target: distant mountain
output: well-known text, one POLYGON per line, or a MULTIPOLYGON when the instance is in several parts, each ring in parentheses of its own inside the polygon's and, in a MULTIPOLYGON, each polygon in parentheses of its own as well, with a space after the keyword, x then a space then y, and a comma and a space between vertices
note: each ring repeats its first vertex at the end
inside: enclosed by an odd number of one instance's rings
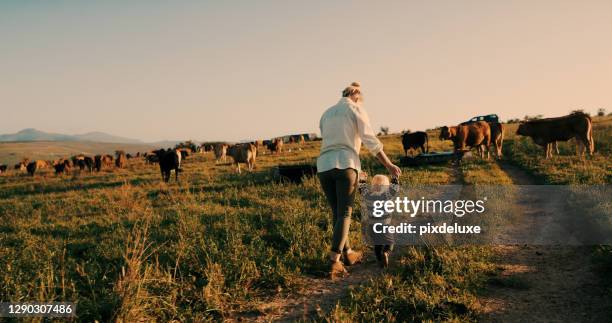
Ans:
POLYGON ((147 144, 160 148, 164 148, 173 147, 182 142, 184 141, 172 140, 163 140, 161 141, 151 142, 147 144))
POLYGON ((74 135, 81 141, 91 141, 95 142, 114 143, 143 143, 142 141, 134 139, 117 136, 101 132, 91 132, 79 135, 74 135))
POLYGON ((86 141, 108 143, 142 143, 142 141, 134 139, 126 138, 112 135, 101 132, 92 132, 84 134, 74 135, 70 135, 44 132, 32 128, 28 128, 13 134, 8 134, 0 135, 0 142, 29 141, 86 141))

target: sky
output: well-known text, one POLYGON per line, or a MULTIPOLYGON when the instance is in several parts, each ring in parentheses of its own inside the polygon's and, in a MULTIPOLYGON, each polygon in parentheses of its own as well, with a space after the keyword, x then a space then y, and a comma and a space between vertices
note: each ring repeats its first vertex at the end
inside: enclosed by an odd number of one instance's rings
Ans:
POLYGON ((237 140, 267 138, 286 134, 318 132, 320 114, 339 100, 342 89, 353 81, 361 81, 366 107, 373 127, 388 126, 392 131, 417 130, 455 124, 481 114, 497 113, 503 120, 537 114, 558 117, 580 107, 592 113, 599 108, 612 109, 612 1, 519 0, 509 1, 217 1, 22 1, 0 0, 0 133, 11 133, 27 128, 70 134, 100 131, 145 141, 170 140, 237 140))

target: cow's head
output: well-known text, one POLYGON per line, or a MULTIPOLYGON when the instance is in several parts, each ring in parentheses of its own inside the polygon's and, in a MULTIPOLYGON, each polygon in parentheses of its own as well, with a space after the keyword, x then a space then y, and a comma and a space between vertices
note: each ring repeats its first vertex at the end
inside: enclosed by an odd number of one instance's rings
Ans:
POLYGON ((441 130, 439 138, 441 140, 452 140, 456 135, 457 128, 455 127, 450 127, 445 126, 441 127, 441 130))
POLYGON ((531 132, 531 126, 529 123, 525 123, 524 122, 520 123, 518 128, 517 129, 516 134, 519 135, 524 136, 528 136, 531 132))

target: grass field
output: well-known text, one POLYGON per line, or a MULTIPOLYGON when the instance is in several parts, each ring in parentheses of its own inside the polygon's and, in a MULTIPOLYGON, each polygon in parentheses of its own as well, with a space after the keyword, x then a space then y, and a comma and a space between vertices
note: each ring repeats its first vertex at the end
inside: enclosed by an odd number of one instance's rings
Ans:
MULTIPOLYGON (((182 320, 187 321, 251 318, 274 319, 276 314, 265 310, 263 305, 273 300, 308 291, 305 278, 324 279, 331 232, 329 211, 316 178, 310 178, 300 185, 273 182, 270 169, 280 163, 314 162, 318 153, 318 141, 294 146, 280 156, 262 155, 258 157, 256 172, 237 175, 229 165, 216 164, 210 154, 198 154, 187 159, 179 183, 161 183, 158 167, 133 160, 126 170, 106 170, 94 174, 76 172, 59 177, 44 171, 34 177, 13 173, 0 176, 0 268, 0 299, 15 301, 74 301, 78 303, 78 319, 84 321, 182 320)), ((399 251, 390 270, 371 277, 339 299, 334 307, 321 309, 314 319, 336 321, 424 320, 441 321, 477 320, 483 310, 479 300, 480 293, 499 271, 495 261, 496 249, 489 247, 406 247, 399 251)), ((542 150, 528 140, 514 137, 511 124, 504 150, 508 161, 547 183, 610 183, 610 118, 597 119, 595 134, 597 156, 583 161, 569 155, 572 143, 560 145, 562 155, 544 161, 542 150)), ((456 167, 448 165, 404 169, 401 183, 428 184, 511 184, 514 180, 495 162, 475 159, 456 167)), ((601 271, 610 269, 610 249, 598 248, 593 254, 601 271)), ((386 151, 395 159, 401 154, 399 136, 383 137, 386 151)), ((373 159, 364 153, 364 170, 371 174, 383 172, 373 159)), ((430 133, 431 150, 449 150, 451 144, 439 142, 435 133, 430 133)), ((351 233, 357 249, 367 249, 359 241, 359 223, 355 221, 351 233)))
POLYGON ((48 160, 55 160, 59 158, 71 156, 79 154, 91 155, 100 154, 113 154, 117 150, 123 150, 128 153, 132 153, 149 151, 157 147, 145 144, 130 144, 108 143, 68 141, 63 142, 59 141, 52 142, 48 141, 39 141, 35 142, 4 142, 0 143, 0 164, 5 164, 11 166, 20 161, 27 156, 31 160, 41 159, 48 160))

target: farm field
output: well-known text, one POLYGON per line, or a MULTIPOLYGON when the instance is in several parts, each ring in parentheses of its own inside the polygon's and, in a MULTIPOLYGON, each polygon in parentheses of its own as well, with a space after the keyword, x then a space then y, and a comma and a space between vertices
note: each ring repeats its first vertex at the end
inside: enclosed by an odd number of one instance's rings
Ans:
MULTIPOLYGON (((612 268, 612 250, 606 247, 492 246, 446 247, 402 247, 394 253, 391 268, 381 272, 370 257, 342 280, 331 282, 326 278, 328 242, 331 232, 329 210, 316 178, 306 179, 303 184, 274 183, 270 170, 278 164, 313 163, 318 155, 319 142, 308 142, 303 145, 289 144, 281 155, 259 154, 255 172, 237 175, 229 164, 216 164, 211 153, 194 154, 185 161, 179 182, 161 183, 158 166, 131 160, 127 169, 56 176, 46 169, 33 177, 13 172, 0 175, 0 264, 0 300, 77 301, 78 321, 178 320, 183 321, 251 320, 392 321, 524 321, 534 317, 581 319, 586 312, 595 321, 612 317, 612 282, 607 274, 612 268), (552 304, 545 304, 553 293, 559 298, 552 304), (574 308, 567 308, 560 299, 570 300, 574 308), (573 283, 563 285, 569 275, 573 283)), ((574 142, 560 144, 561 155, 545 161, 542 150, 528 139, 514 136, 516 124, 507 125, 504 161, 465 160, 459 167, 451 164, 403 169, 401 182, 413 184, 509 185, 514 184, 611 184, 610 146, 612 142, 612 117, 594 118, 595 156, 582 161, 574 155, 574 142)), ((44 146, 27 147, 20 143, 10 147, 0 145, 0 161, 7 163, 33 151, 44 152, 44 146)), ((399 134, 381 137, 387 152, 395 161, 402 154, 399 134)), ((382 168, 363 150, 363 169, 370 174, 382 173, 382 168)), ((431 151, 450 150, 450 142, 440 142, 436 131, 429 132, 431 151)), ((369 249, 360 242, 359 221, 354 221, 350 233, 356 249, 369 249)), ((48 150, 49 157, 72 150, 48 150)))
POLYGON ((37 141, 33 142, 0 142, 0 163, 11 166, 21 161, 23 157, 27 156, 32 160, 40 159, 51 160, 55 160, 62 157, 71 156, 78 154, 92 155, 99 154, 113 154, 117 150, 124 150, 127 152, 148 151, 157 147, 145 144, 128 144, 110 143, 88 142, 66 141, 37 141))

